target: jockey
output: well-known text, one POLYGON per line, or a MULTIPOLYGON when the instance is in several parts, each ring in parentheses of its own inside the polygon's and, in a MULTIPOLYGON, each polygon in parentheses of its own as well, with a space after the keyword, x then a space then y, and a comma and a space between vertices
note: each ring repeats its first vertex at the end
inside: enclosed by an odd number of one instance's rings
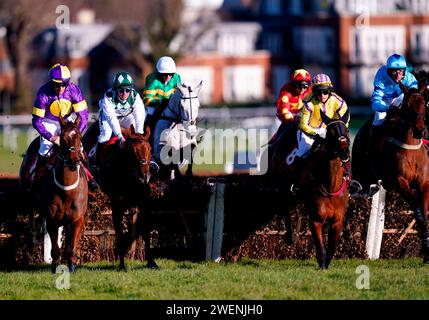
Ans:
POLYGON ((371 130, 371 134, 368 152, 374 151, 376 145, 378 145, 383 135, 383 127, 381 126, 384 122, 387 112, 390 107, 397 107, 401 105, 404 95, 398 83, 401 82, 406 88, 417 88, 418 84, 416 78, 410 71, 410 67, 403 56, 396 54, 392 54, 387 60, 386 66, 382 66, 377 72, 374 81, 374 90, 371 99, 371 105, 375 113, 373 124, 371 130))
POLYGON ((303 103, 304 98, 311 93, 311 77, 308 71, 301 69, 296 69, 291 76, 291 80, 281 88, 276 107, 277 111, 276 115, 281 122, 281 124, 277 131, 275 140, 279 141, 282 134, 286 132, 286 128, 295 124, 298 124, 300 119, 300 113, 303 103))
MULTIPOLYGON (((305 159, 309 153, 315 140, 319 141, 325 137, 326 133, 326 125, 322 122, 321 112, 332 119, 339 119, 348 113, 348 107, 346 103, 342 98, 332 91, 333 87, 332 83, 328 75, 324 74, 317 74, 313 79, 313 92, 305 99, 297 134, 298 148, 294 162, 293 175, 293 184, 290 191, 297 193, 300 187, 305 180, 306 176, 305 159)), ((348 127, 350 117, 345 125, 348 127)))
POLYGON ((143 92, 143 98, 148 114, 145 125, 152 127, 155 125, 161 114, 167 105, 171 96, 175 91, 177 87, 181 82, 180 75, 176 73, 176 65, 173 59, 168 56, 163 56, 156 62, 156 71, 148 75, 146 79, 146 86, 143 92))
MULTIPOLYGON (((70 115, 73 113, 79 114, 81 119, 79 131, 82 132, 86 128, 88 120, 88 111, 87 104, 79 87, 70 81, 71 75, 70 71, 67 66, 60 64, 55 64, 49 71, 49 75, 50 81, 44 84, 38 91, 32 112, 32 124, 35 129, 41 136, 40 145, 35 171, 34 183, 38 183, 44 171, 46 165, 53 152, 53 144, 60 146, 60 133, 61 127, 59 121, 60 116, 71 121, 70 115)), ((93 178, 94 177, 88 176, 90 189, 97 189, 98 187, 93 178)))
MULTIPOLYGON (((139 94, 134 87, 134 81, 130 74, 122 70, 115 75, 112 86, 99 101, 100 113, 99 119, 100 133, 97 141, 102 145, 110 140, 113 133, 119 140, 121 146, 125 144, 125 139, 122 134, 121 127, 128 129, 133 125, 136 133, 144 134, 144 122, 146 117, 146 113, 143 102, 139 94)), ((97 147, 97 150, 102 149, 97 147)))

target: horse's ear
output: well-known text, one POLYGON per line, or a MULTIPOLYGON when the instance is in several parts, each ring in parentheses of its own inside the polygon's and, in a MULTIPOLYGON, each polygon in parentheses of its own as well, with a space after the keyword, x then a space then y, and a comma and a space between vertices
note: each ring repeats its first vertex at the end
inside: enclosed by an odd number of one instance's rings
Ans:
POLYGON ((194 90, 195 90, 197 95, 198 95, 199 91, 201 90, 203 81, 199 81, 201 82, 196 86, 194 90))
POLYGON ((143 138, 147 141, 149 141, 150 133, 151 135, 150 127, 148 126, 146 126, 143 138))
POLYGON ((324 124, 327 125, 331 122, 332 122, 332 119, 327 116, 324 112, 320 111, 321 117, 324 124))
POLYGON ((131 124, 130 129, 130 134, 133 135, 135 134, 135 129, 133 124, 131 124))
POLYGON ((60 115, 59 118, 58 117, 61 127, 64 127, 66 125, 66 121, 63 116, 60 115))
POLYGON ((428 84, 428 76, 426 72, 422 70, 422 71, 419 72, 419 85, 420 83, 419 92, 420 94, 424 94, 424 93, 427 88, 428 84))
POLYGON ((400 80, 398 84, 401 89, 404 93, 406 96, 409 92, 409 91, 407 87, 406 88, 400 80))
POLYGON ((78 113, 74 122, 78 129, 80 127, 81 119, 80 115, 78 113))
POLYGON ((182 83, 180 83, 180 85, 179 83, 177 87, 180 91, 182 96, 186 95, 188 87, 188 86, 182 83))

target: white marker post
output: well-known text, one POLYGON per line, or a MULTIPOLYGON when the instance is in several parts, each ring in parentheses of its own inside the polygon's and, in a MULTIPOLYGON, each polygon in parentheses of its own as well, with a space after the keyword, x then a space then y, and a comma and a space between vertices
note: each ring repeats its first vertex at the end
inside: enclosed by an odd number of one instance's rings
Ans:
POLYGON ((383 187, 380 179, 377 185, 371 185, 371 189, 378 188, 378 191, 372 196, 372 200, 370 216, 368 226, 366 244, 366 251, 368 256, 370 260, 378 259, 380 255, 383 232, 384 228, 385 216, 385 201, 386 191, 383 187))

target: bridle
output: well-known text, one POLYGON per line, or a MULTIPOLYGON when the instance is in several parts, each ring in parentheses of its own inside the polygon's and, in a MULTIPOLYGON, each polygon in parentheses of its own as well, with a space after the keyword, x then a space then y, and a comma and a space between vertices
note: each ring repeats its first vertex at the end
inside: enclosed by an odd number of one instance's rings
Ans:
MULTIPOLYGON (((170 108, 170 104, 168 104, 167 109, 176 117, 171 117, 163 115, 159 118, 166 120, 176 123, 180 123, 184 122, 181 112, 178 113, 170 108)), ((186 96, 180 95, 180 99, 183 100, 189 100, 190 114, 190 119, 193 119, 193 115, 192 100, 194 99, 198 99, 198 96, 193 96, 190 94, 194 91, 192 91, 191 87, 188 87, 188 90, 189 96, 186 96)), ((194 125, 196 124, 196 120, 190 120, 190 125, 194 125)), ((181 105, 180 108, 182 108, 181 105)))
MULTIPOLYGON (((56 168, 53 169, 53 176, 55 185, 59 188, 65 191, 73 190, 79 185, 80 179, 80 162, 82 159, 82 155, 79 147, 73 146, 68 147, 60 147, 60 151, 57 156, 58 160, 62 162, 62 168, 68 167, 72 171, 77 171, 77 178, 76 182, 70 185, 66 186, 59 182, 56 177, 56 168), (76 160, 71 160, 71 154, 77 154, 76 160)), ((75 128, 74 130, 80 130, 75 128)), ((76 139, 79 137, 75 138, 76 139)))
MULTIPOLYGON (((338 196, 342 194, 347 185, 347 180, 343 174, 341 185, 337 191, 333 192, 329 192, 323 184, 324 183, 320 182, 318 190, 322 195, 327 197, 330 196, 338 196)), ((349 152, 347 154, 347 158, 342 158, 338 150, 333 151, 329 151, 327 147, 329 141, 326 141, 327 145, 325 147, 325 151, 331 161, 332 160, 339 158, 343 172, 346 170, 345 167, 350 160, 349 152)), ((350 143, 349 137, 342 134, 337 138, 338 143, 341 144, 347 142, 348 147, 350 143)), ((326 129, 328 130, 331 125, 335 124, 339 124, 346 128, 346 124, 341 120, 335 120, 327 124, 326 129)))

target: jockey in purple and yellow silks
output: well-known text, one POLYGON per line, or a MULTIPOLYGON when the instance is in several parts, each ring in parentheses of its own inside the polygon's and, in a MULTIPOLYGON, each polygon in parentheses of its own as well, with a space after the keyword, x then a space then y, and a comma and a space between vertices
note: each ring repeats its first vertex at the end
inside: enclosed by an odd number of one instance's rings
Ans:
POLYGON ((60 116, 71 121, 70 116, 74 113, 79 114, 81 119, 80 128, 81 133, 86 128, 88 120, 88 109, 87 104, 79 87, 70 81, 71 77, 71 73, 67 66, 60 64, 55 64, 49 71, 49 75, 50 81, 44 84, 39 90, 34 104, 32 113, 33 117, 32 122, 33 126, 41 136, 37 162, 35 172, 35 180, 40 179, 43 169, 52 153, 54 144, 59 145, 60 141, 59 136, 61 128, 59 121, 60 116))

